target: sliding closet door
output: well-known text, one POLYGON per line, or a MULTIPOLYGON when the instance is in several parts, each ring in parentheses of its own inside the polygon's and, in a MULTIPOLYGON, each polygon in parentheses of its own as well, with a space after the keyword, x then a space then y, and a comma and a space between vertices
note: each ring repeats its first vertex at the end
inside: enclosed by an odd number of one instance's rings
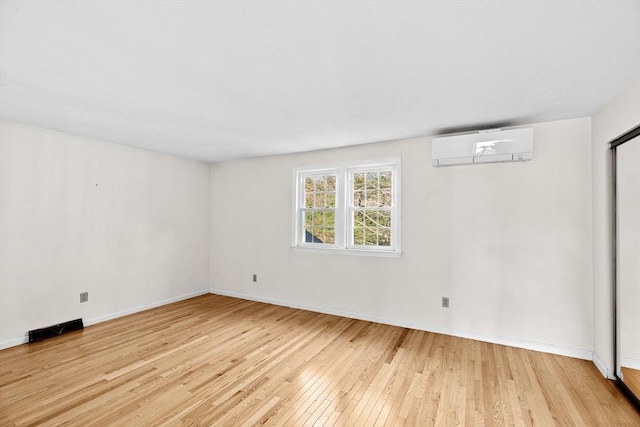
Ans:
POLYGON ((636 396, 640 398, 640 135, 616 147, 616 238, 617 246, 616 250, 617 304, 617 375, 636 396))

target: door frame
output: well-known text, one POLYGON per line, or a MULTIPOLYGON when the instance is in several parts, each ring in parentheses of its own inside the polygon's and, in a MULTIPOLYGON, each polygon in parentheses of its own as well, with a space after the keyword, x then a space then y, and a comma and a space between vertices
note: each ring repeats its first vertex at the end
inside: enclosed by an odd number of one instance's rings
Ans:
POLYGON ((620 354, 618 308, 618 277, 619 275, 617 261, 618 244, 617 203, 617 148, 627 142, 632 140, 640 135, 640 125, 638 125, 610 142, 608 147, 611 151, 611 212, 612 218, 611 223, 612 249, 611 253, 613 293, 613 305, 614 329, 613 333, 614 339, 613 346, 614 344, 614 374, 617 386, 634 405, 640 412, 640 396, 636 396, 629 388, 619 376, 620 367, 619 352, 620 354))

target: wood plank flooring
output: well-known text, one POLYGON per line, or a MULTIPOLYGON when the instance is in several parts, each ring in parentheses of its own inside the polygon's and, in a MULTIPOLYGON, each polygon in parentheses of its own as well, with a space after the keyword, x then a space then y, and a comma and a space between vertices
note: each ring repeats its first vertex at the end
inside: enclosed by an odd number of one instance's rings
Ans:
POLYGON ((627 386, 635 395, 640 397, 640 370, 628 368, 626 367, 622 367, 622 373, 624 381, 627 386))
POLYGON ((39 343, 23 345, 0 351, 0 425, 154 426, 171 425, 238 426, 640 426, 640 416, 610 381, 604 379, 591 362, 470 340, 213 295, 206 295, 103 323, 39 343))

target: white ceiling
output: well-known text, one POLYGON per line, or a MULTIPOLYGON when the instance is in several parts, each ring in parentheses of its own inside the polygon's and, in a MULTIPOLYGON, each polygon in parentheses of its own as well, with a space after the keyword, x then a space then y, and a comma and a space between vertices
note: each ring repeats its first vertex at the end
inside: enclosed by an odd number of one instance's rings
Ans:
POLYGON ((0 1, 0 116, 4 119, 206 161, 216 161, 327 148, 465 130, 588 116, 640 76, 640 1, 126 1, 0 1))

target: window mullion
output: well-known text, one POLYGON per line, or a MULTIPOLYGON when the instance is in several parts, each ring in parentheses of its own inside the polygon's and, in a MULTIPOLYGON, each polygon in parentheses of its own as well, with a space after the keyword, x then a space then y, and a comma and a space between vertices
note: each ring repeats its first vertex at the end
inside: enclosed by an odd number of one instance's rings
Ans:
POLYGON ((344 169, 342 169, 337 171, 337 189, 338 193, 336 197, 337 204, 336 209, 336 243, 342 248, 346 248, 346 235, 347 226, 346 209, 348 205, 346 198, 347 192, 346 176, 344 169))

